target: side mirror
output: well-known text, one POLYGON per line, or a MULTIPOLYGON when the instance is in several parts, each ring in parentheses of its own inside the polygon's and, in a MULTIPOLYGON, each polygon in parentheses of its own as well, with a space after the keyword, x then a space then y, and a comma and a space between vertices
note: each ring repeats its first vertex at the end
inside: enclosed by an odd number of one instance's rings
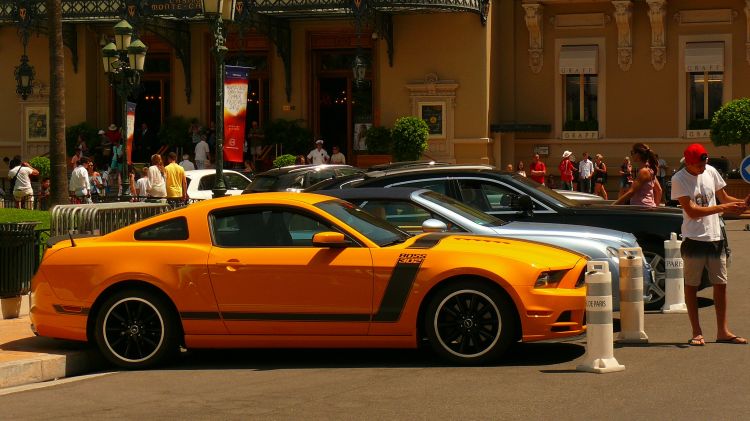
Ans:
POLYGON ((350 246, 351 242, 347 240, 344 234, 336 232, 320 232, 313 235, 312 242, 314 247, 335 248, 345 248, 350 246))
POLYGON ((523 214, 527 216, 533 216, 533 203, 530 197, 527 195, 520 194, 522 195, 514 195, 511 199, 511 207, 513 210, 523 214))
POLYGON ((443 222, 439 220, 435 219, 428 219, 423 222, 422 227, 422 231, 426 233, 440 232, 444 232, 448 230, 447 225, 443 222))

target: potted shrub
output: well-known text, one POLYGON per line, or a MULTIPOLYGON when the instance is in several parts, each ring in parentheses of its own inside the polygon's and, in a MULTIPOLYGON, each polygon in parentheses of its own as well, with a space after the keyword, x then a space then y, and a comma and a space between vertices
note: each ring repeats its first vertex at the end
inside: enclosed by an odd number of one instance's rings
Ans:
MULTIPOLYGON (((35 195, 39 195, 41 191, 41 182, 46 178, 51 177, 51 168, 50 159, 44 156, 37 156, 28 161, 30 166, 39 171, 39 176, 35 177, 32 183, 32 188, 35 194, 35 195)), ((37 200, 41 199, 38 196, 37 200)))
POLYGON ((356 156, 356 165, 363 168, 368 168, 374 165, 392 162, 391 150, 392 146, 392 134, 389 128, 382 126, 376 126, 368 128, 364 133, 366 149, 366 153, 361 153, 356 156))
POLYGON ((278 168, 288 166, 294 165, 295 163, 296 157, 295 155, 287 154, 283 154, 274 159, 273 164, 274 168, 278 168))
POLYGON ((392 133, 392 141, 393 139, 392 151, 395 161, 411 161, 418 160, 427 148, 428 144, 429 132, 428 127, 426 122, 419 118, 411 116, 397 118, 392 133))
POLYGON ((745 145, 750 141, 750 98, 740 98, 727 103, 714 113, 710 126, 711 132, 711 139, 714 145, 719 146, 727 146, 739 144, 741 148, 741 158, 747 157, 745 145))

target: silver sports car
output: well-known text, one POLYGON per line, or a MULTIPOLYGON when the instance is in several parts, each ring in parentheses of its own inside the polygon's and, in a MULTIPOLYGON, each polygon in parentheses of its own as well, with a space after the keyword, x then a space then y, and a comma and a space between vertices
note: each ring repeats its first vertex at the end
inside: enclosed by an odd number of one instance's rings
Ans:
MULTIPOLYGON (((415 188, 393 188, 365 188, 334 190, 321 190, 316 193, 329 195, 349 201, 408 232, 415 233, 425 230, 434 231, 462 232, 519 238, 542 242, 570 249, 587 255, 593 260, 608 262, 613 281, 613 307, 619 308, 619 258, 618 249, 639 247, 634 235, 625 232, 587 226, 524 222, 506 222, 468 206, 449 197, 430 190, 415 188)), ((644 303, 648 309, 650 303, 655 303, 663 297, 655 292, 661 288, 652 288, 653 275, 649 264, 644 259, 644 303)))

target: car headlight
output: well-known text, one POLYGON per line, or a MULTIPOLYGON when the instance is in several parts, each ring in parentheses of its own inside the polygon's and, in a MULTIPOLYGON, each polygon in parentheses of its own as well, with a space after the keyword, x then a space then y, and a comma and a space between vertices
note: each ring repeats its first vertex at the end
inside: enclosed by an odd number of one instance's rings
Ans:
POLYGON ((538 277, 534 285, 534 288, 556 288, 564 276, 567 271, 565 270, 560 270, 556 271, 546 271, 541 273, 538 277))

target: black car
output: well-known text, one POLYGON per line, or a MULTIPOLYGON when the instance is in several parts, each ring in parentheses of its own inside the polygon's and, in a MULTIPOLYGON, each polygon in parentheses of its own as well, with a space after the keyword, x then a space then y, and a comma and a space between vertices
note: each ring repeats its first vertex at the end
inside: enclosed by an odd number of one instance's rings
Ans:
POLYGON ((323 165, 297 165, 278 168, 261 173, 255 176, 243 192, 243 194, 248 193, 281 191, 298 191, 325 180, 365 173, 363 170, 347 165, 323 165))
POLYGON ((306 191, 354 187, 390 187, 394 186, 426 188, 441 193, 505 220, 517 220, 594 226, 633 233, 643 249, 644 254, 654 270, 657 284, 663 286, 665 277, 664 241, 669 239, 671 232, 681 233, 682 214, 679 209, 661 207, 653 208, 604 204, 587 204, 569 199, 559 193, 532 180, 514 173, 498 171, 488 166, 456 165, 378 171, 317 184, 306 191))

